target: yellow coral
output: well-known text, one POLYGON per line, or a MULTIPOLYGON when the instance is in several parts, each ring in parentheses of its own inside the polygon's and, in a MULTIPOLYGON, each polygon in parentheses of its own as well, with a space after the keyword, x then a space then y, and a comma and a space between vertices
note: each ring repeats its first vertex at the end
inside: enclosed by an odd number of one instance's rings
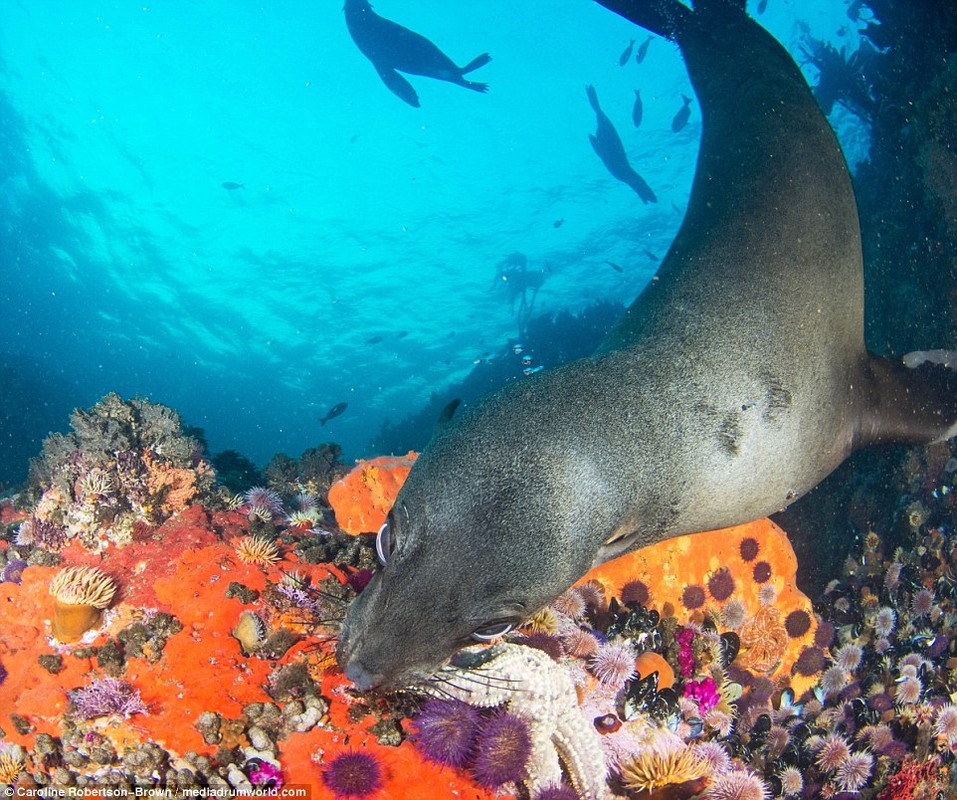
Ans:
POLYGON ((688 747, 682 747, 660 752, 654 748, 645 749, 631 757, 621 765, 620 771, 623 784, 629 789, 650 792, 665 786, 701 780, 707 778, 710 772, 709 764, 688 747))

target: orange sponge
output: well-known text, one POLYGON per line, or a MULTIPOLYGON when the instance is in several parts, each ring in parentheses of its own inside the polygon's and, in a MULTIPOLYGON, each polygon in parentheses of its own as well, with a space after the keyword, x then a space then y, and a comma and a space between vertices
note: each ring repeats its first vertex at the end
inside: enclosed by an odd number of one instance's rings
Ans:
POLYGON ((340 527, 351 534, 377 531, 384 522, 388 513, 418 454, 410 450, 404 457, 384 456, 362 461, 343 478, 336 482, 329 490, 328 499, 340 527))

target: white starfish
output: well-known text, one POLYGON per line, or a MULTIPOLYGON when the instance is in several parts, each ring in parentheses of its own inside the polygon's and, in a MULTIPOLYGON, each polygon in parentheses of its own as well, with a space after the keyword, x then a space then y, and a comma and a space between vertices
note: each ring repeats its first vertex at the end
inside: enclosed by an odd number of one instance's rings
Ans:
POLYGON ((538 789, 561 784, 562 764, 582 800, 607 800, 612 797, 605 783, 607 769, 598 732, 583 715, 569 673, 542 651, 528 646, 504 642, 489 647, 465 649, 454 657, 452 663, 437 674, 429 692, 444 697, 450 696, 480 708, 490 708, 505 704, 509 712, 526 720, 529 726, 532 748, 527 770, 527 782, 533 796, 538 789))

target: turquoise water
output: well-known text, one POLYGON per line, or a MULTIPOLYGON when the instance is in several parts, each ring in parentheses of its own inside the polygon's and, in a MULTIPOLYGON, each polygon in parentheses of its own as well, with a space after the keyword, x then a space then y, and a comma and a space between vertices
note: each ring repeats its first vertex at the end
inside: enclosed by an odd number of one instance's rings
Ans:
MULTIPOLYGON (((389 92, 350 39, 339 2, 48 2, 0 3, 0 392, 0 453, 6 462, 1 481, 24 469, 51 425, 65 429, 70 408, 91 405, 107 392, 142 396, 178 408, 187 423, 204 428, 212 450, 238 449, 261 465, 277 450, 295 455, 321 441, 337 440, 350 458, 369 454, 369 441, 387 419, 400 420, 519 335, 514 309, 496 276, 498 263, 515 250, 526 254, 530 270, 548 270, 535 304, 537 312, 577 311, 601 299, 629 303, 654 273, 651 253, 663 256, 682 218, 701 128, 696 103, 688 126, 675 135, 670 122, 691 87, 674 46, 656 38, 642 64, 617 62, 629 40, 646 34, 588 0, 514 3, 496 0, 466 5, 381 0, 377 12, 429 37, 460 65, 487 50, 494 59, 468 78, 490 83, 488 95, 412 75, 422 108, 411 108, 389 92), (660 202, 648 205, 607 173, 587 142, 596 122, 583 91, 593 83, 635 166, 656 192, 660 202), (634 88, 644 98, 644 121, 637 131, 630 121, 634 88), (340 401, 350 406, 324 428, 317 420, 340 401)), ((803 23, 814 37, 854 50, 859 42, 840 0, 795 3, 771 0, 760 20, 796 54, 803 23)), ((833 118, 852 164, 866 155, 866 135, 838 106, 833 118)))

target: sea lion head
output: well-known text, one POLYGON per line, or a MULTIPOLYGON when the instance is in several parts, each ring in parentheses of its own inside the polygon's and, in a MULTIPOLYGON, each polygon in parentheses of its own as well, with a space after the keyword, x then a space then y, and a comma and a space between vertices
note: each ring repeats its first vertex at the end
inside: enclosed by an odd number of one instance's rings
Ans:
POLYGON ((376 542, 383 567, 349 607, 339 638, 336 657, 348 677, 361 689, 396 689, 427 681, 454 652, 463 647, 501 635, 563 592, 590 567, 596 547, 589 547, 580 527, 594 498, 576 488, 567 466, 574 461, 558 442, 545 437, 528 437, 526 447, 510 438, 507 416, 497 422, 481 411, 451 423, 455 430, 443 431, 415 463, 376 542))

